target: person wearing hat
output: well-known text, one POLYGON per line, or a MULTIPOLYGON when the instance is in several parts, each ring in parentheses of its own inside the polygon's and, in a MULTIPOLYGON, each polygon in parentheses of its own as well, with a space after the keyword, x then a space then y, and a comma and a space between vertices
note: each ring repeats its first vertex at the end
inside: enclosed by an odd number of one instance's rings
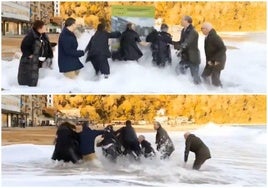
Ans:
POLYGON ((78 133, 75 132, 76 127, 75 125, 69 122, 64 122, 59 126, 57 131, 56 133, 55 144, 55 148, 52 157, 53 160, 62 160, 65 162, 70 162, 76 163, 83 158, 79 150, 79 138, 78 133))
POLYGON ((166 63, 171 64, 172 58, 171 60, 171 55, 170 44, 173 44, 171 34, 168 33, 168 25, 163 23, 160 28, 160 32, 154 29, 146 38, 146 42, 151 42, 151 48, 153 60, 153 63, 159 67, 165 67, 166 63))
POLYGON ((184 161, 186 163, 188 159, 189 152, 191 151, 195 153, 195 160, 192 168, 196 170, 198 170, 202 167, 201 166, 206 160, 211 158, 211 155, 209 149, 203 142, 200 138, 189 132, 187 132, 184 134, 185 142, 184 161))
POLYGON ((159 151, 161 155, 160 158, 161 159, 165 159, 169 158, 171 154, 172 154, 175 149, 175 148, 172 141, 166 131, 161 125, 159 122, 155 121, 154 124, 154 130, 156 130, 157 131, 156 136, 156 142, 155 142, 157 145, 157 151, 159 151))

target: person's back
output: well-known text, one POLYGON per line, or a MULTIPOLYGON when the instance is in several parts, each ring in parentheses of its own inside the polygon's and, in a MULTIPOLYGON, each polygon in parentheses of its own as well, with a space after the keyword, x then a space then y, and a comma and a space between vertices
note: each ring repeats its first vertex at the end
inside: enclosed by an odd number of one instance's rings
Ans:
POLYGON ((195 158, 196 158, 193 165, 193 169, 197 169, 196 170, 200 169, 201 165, 208 159, 212 157, 211 156, 209 149, 200 138, 194 135, 195 134, 191 134, 188 132, 184 134, 185 140, 185 146, 184 161, 187 162, 189 153, 189 151, 191 151, 195 153, 195 158))
POLYGON ((138 33, 133 30, 132 27, 135 27, 131 24, 128 24, 127 28, 122 34, 120 41, 120 50, 121 56, 123 60, 138 60, 143 54, 137 45, 137 43, 140 43, 141 41, 139 37, 138 33))
POLYGON ((139 142, 140 143, 142 152, 145 158, 151 157, 155 156, 155 152, 151 145, 151 143, 144 139, 146 138, 142 135, 141 134, 138 138, 139 142))

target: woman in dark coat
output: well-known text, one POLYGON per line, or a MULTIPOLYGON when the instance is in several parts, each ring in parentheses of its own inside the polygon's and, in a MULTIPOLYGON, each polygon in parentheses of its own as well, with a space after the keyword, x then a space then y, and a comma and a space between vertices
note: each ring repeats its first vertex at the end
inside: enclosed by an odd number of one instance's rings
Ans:
POLYGON ((189 132, 188 132, 184 134, 185 142, 185 152, 184 159, 185 163, 187 162, 189 153, 191 151, 195 153, 195 160, 193 165, 193 169, 198 170, 199 170, 201 166, 207 159, 211 158, 210 152, 208 148, 202 141, 199 137, 197 137, 189 132))
POLYGON ((169 157, 175 149, 172 141, 168 135, 166 131, 161 125, 159 122, 154 122, 154 128, 157 132, 156 136, 157 152, 158 150, 161 154, 160 158, 163 159, 169 158, 169 157))
POLYGON ((47 64, 51 64, 53 56, 53 52, 50 44, 49 39, 45 32, 46 32, 46 28, 44 22, 39 20, 36 20, 33 24, 32 28, 27 34, 22 41, 21 45, 22 57, 21 56, 18 72, 18 77, 17 77, 19 85, 37 86, 38 82, 39 73, 39 69, 42 65, 43 62, 47 62, 47 64))
POLYGON ((77 50, 78 44, 76 37, 73 32, 76 30, 76 20, 72 18, 68 18, 65 22, 65 26, 62 31, 59 37, 58 48, 58 59, 59 71, 65 75, 66 77, 71 78, 71 79, 75 77, 79 74, 79 70, 84 67, 82 63, 80 62, 79 57, 83 56, 85 51, 81 50, 77 50))
POLYGON ((150 158, 155 156, 155 152, 151 145, 151 143, 147 141, 143 135, 141 135, 138 137, 139 143, 140 143, 142 152, 145 158, 151 157, 150 158))
POLYGON ((99 72, 105 76, 106 79, 110 73, 110 67, 107 59, 111 57, 111 51, 110 53, 108 42, 109 38, 119 38, 121 34, 120 32, 114 32, 108 33, 110 32, 105 31, 105 25, 102 23, 98 25, 96 33, 91 37, 90 41, 85 50, 85 52, 88 52, 86 62, 91 61, 93 66, 95 70, 97 76, 99 72))
POLYGON ((82 160, 82 155, 80 154, 79 147, 79 138, 78 133, 77 133, 74 131, 75 127, 73 124, 67 122, 63 122, 59 127, 56 133, 55 146, 55 148, 52 157, 53 160, 63 160, 64 162, 68 162, 70 161, 74 163, 77 163, 81 158, 82 160))
POLYGON ((120 41, 120 53, 123 60, 135 60, 137 61, 141 56, 142 58, 143 54, 137 45, 137 43, 143 44, 141 42, 141 40, 138 34, 134 29, 134 25, 132 23, 128 23, 127 26, 126 30, 123 32, 120 41))

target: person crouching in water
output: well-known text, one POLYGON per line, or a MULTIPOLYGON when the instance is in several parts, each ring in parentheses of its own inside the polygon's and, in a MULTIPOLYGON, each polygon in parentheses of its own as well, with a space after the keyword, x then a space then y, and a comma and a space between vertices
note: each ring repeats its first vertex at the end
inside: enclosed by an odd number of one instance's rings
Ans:
POLYGON ((72 124, 68 122, 63 122, 59 127, 56 133, 55 146, 55 148, 52 157, 53 160, 62 160, 65 162, 70 162, 76 163, 83 158, 79 150, 79 139, 78 132, 77 134, 74 130, 76 129, 75 125, 72 124))
POLYGON ((151 143, 146 140, 145 141, 145 136, 143 135, 139 135, 138 140, 141 146, 142 154, 143 154, 145 158, 151 158, 155 156, 156 154, 154 150, 151 146, 151 143))
POLYGON ((153 59, 153 63, 157 65, 159 67, 165 67, 166 63, 171 64, 172 59, 171 56, 170 44, 173 44, 172 40, 172 36, 168 33, 168 25, 164 24, 162 24, 160 29, 162 30, 159 33, 157 30, 153 30, 146 38, 146 42, 152 42, 151 47, 153 59))
POLYGON ((97 143, 97 147, 102 147, 103 155, 107 158, 111 160, 112 162, 116 162, 117 157, 121 155, 122 153, 121 149, 121 145, 116 137, 114 133, 113 127, 114 126, 110 125, 105 128, 106 132, 102 135, 102 139, 101 141, 97 143))
POLYGON ((109 49, 109 43, 108 45, 109 38, 118 38, 122 35, 121 34, 120 32, 112 32, 110 33, 105 30, 105 24, 102 23, 97 26, 97 30, 93 36, 91 38, 85 50, 85 52, 89 52, 87 54, 86 62, 91 61, 93 66, 95 70, 96 75, 100 74, 98 73, 100 72, 107 79, 110 74, 110 67, 107 59, 111 57, 111 53, 109 49))
POLYGON ((158 121, 154 122, 154 128, 157 132, 156 136, 157 152, 158 150, 161 154, 160 159, 165 159, 169 158, 172 153, 175 149, 172 141, 168 135, 166 131, 161 125, 158 121))
POLYGON ((200 138, 189 132, 187 132, 184 134, 185 142, 185 152, 184 159, 185 163, 186 163, 188 159, 189 151, 191 151, 195 153, 195 160, 193 165, 193 169, 198 170, 199 170, 201 166, 207 159, 211 158, 210 152, 208 147, 204 144, 200 138))

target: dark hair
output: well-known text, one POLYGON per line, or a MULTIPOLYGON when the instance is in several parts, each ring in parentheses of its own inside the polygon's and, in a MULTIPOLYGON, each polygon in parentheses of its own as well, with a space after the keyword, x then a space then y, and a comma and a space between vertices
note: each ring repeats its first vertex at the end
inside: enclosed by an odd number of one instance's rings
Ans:
POLYGON ((185 17, 184 15, 184 21, 185 19, 188 23, 192 24, 192 18, 190 16, 186 15, 185 17))
POLYGON ((105 24, 104 23, 100 23, 99 25, 98 23, 97 30, 97 31, 101 31, 105 30, 105 24))
POLYGON ((162 24, 161 25, 160 29, 163 30, 164 29, 168 29, 168 25, 164 23, 162 24))
POLYGON ((70 128, 71 129, 76 129, 76 126, 75 125, 70 123, 71 122, 64 122, 59 126, 65 126, 70 128))
POLYGON ((131 121, 129 120, 126 121, 126 126, 131 126, 131 121))
POLYGON ((35 22, 34 20, 33 26, 32 26, 34 30, 36 30, 37 32, 37 30, 42 28, 45 24, 44 22, 40 20, 36 20, 35 22))
POLYGON ((132 30, 132 26, 133 24, 132 23, 128 23, 126 26, 127 31, 128 30, 132 30))
POLYGON ((76 21, 74 18, 70 17, 66 19, 65 23, 65 27, 68 27, 74 24, 76 21))

